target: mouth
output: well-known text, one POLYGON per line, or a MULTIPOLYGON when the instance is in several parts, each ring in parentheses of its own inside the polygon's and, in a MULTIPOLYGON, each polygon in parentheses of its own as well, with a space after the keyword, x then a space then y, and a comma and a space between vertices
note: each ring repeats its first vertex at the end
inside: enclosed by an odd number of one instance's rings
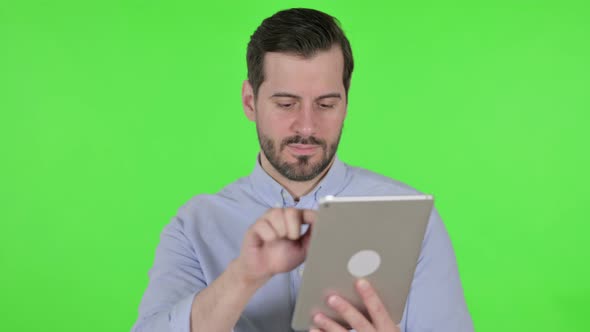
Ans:
POLYGON ((319 145, 307 144, 288 144, 287 146, 292 153, 299 155, 311 155, 315 153, 320 147, 319 145))

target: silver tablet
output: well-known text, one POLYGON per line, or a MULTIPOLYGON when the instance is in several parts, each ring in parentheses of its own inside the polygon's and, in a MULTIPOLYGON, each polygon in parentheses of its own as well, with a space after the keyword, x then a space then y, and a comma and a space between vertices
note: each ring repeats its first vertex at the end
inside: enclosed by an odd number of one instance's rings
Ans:
POLYGON ((428 195, 412 195, 408 196, 344 197, 327 196, 320 201, 317 223, 315 223, 291 325, 294 330, 308 330, 312 325, 312 316, 320 311, 346 327, 340 317, 326 305, 327 298, 333 294, 338 294, 349 301, 367 316, 366 310, 354 287, 355 281, 359 278, 365 278, 373 284, 395 323, 400 323, 420 252, 426 227, 433 207, 433 197, 428 195))

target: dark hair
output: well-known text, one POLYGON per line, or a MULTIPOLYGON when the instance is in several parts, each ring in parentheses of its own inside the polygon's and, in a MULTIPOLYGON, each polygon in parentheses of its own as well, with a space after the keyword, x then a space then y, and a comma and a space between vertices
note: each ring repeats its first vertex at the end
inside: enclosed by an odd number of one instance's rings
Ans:
POLYGON ((336 18, 317 10, 301 8, 295 8, 281 11, 264 20, 251 37, 247 50, 247 57, 248 79, 253 88, 254 96, 256 97, 260 86, 264 80, 264 55, 268 52, 278 52, 295 54, 308 58, 312 57, 319 51, 329 50, 334 45, 340 45, 344 59, 343 82, 347 94, 354 65, 352 53, 349 42, 341 28, 339 22, 336 18))

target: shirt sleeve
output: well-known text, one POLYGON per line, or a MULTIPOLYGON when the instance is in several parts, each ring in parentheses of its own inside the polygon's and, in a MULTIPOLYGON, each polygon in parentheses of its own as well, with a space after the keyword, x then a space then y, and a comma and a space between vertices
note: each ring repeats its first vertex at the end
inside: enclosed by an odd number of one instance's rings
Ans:
POLYGON ((407 332, 470 332, 474 330, 472 320, 467 308, 460 279, 455 255, 446 229, 437 211, 433 209, 426 231, 420 256, 417 265, 401 324, 401 330, 407 332))
POLYGON ((155 260, 153 266, 149 272, 149 281, 147 289, 142 298, 139 309, 139 317, 132 328, 132 332, 190 332, 190 315, 193 299, 206 285, 204 275, 194 249, 186 235, 184 221, 179 217, 174 217, 161 233, 160 242, 156 250, 155 260))

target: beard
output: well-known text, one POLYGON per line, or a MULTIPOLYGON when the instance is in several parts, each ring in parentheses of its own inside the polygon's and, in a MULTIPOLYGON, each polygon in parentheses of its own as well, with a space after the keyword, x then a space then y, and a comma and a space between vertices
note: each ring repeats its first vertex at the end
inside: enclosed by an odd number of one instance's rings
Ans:
POLYGON ((270 164, 283 176, 292 181, 302 182, 311 180, 315 178, 325 170, 331 162, 337 150, 342 132, 341 129, 336 140, 329 143, 324 140, 318 139, 313 136, 304 138, 298 135, 285 138, 278 145, 269 137, 261 133, 257 126, 257 131, 260 144, 262 150, 270 164), (310 161, 311 156, 304 155, 296 157, 297 161, 290 163, 281 158, 281 154, 285 147, 290 144, 312 144, 320 146, 321 155, 321 159, 314 163, 310 161))

